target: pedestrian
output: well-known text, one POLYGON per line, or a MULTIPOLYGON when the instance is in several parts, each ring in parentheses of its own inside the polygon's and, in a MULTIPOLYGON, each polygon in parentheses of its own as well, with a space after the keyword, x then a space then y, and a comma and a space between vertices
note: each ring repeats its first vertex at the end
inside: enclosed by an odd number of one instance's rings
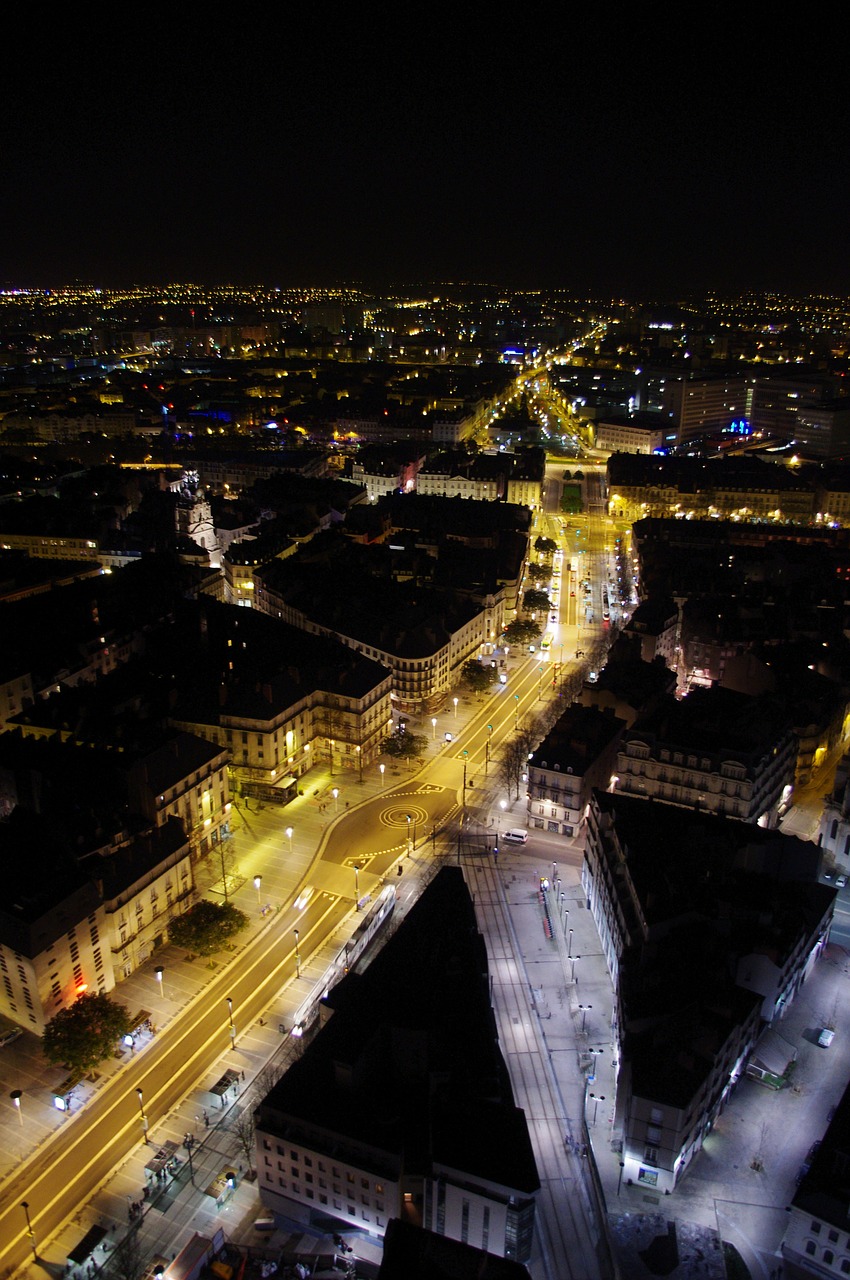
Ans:
POLYGON ((245 1079, 245 1073, 243 1069, 241 1072, 241 1079, 243 1083, 245 1079))
POLYGON ((206 1112, 204 1112, 203 1121, 204 1119, 204 1124, 205 1128, 209 1128, 209 1118, 206 1112))

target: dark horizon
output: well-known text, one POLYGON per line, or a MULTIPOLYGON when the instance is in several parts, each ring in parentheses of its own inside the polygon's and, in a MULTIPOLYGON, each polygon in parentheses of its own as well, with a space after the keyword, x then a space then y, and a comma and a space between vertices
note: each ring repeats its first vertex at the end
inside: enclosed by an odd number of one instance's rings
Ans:
POLYGON ((850 112, 840 75, 830 73, 828 54, 805 35, 777 28, 701 33, 697 42, 638 21, 554 18, 527 31, 420 13, 420 32, 366 12, 271 20, 263 29, 170 15, 167 28, 152 33, 125 17, 103 26, 31 23, 26 58, 11 62, 0 89, 5 137, 1 277, 15 287, 56 288, 80 279, 108 288, 155 282, 312 287, 353 280, 489 281, 506 288, 558 288, 598 296, 661 297, 754 291, 800 294, 850 292, 850 268, 846 256, 846 150, 850 112))

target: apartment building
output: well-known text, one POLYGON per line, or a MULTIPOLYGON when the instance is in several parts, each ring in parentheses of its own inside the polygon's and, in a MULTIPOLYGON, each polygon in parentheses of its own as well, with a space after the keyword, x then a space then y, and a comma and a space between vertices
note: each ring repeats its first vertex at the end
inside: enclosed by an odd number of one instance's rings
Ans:
POLYGON ((475 921, 474 907, 460 868, 446 867, 438 873, 392 937, 363 973, 351 972, 324 999, 324 1023, 303 1054, 262 1101, 256 1115, 256 1154, 260 1199, 282 1225, 337 1221, 341 1230, 357 1229, 381 1240, 391 1219, 398 1219, 504 1257, 526 1262, 531 1253, 538 1176, 523 1111, 514 1106, 508 1077, 493 1029, 485 949, 475 921))
POLYGON ((654 799, 704 812, 720 814, 767 827, 775 827, 787 805, 794 782, 798 742, 783 704, 770 696, 753 697, 720 687, 695 688, 681 701, 670 696, 637 718, 624 736, 616 761, 616 789, 622 794, 654 799))

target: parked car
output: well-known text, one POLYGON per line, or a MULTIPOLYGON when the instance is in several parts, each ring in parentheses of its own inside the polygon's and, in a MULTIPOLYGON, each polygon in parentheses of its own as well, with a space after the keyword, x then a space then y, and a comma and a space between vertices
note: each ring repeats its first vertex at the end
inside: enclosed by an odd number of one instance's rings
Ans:
POLYGON ((0 1047, 4 1047, 18 1039, 23 1033, 22 1027, 11 1027, 0 1032, 0 1047))
POLYGON ((836 1032, 830 1028, 823 1028, 819 1034, 817 1043, 821 1047, 828 1048, 832 1043, 836 1032))
POLYGON ((836 878, 835 883, 837 888, 842 888, 846 886, 847 882, 847 874, 839 874, 836 878))

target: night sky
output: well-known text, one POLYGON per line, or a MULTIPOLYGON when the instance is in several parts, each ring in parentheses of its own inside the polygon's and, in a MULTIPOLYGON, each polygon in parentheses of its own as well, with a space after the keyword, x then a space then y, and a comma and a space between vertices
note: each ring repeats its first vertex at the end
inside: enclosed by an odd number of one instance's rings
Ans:
POLYGON ((21 17, 0 78, 2 176, 0 283, 49 287, 80 280, 108 286, 173 280, 289 286, 358 282, 373 288, 397 281, 462 280, 656 297, 712 289, 850 293, 848 241, 848 79, 840 32, 802 33, 790 24, 765 30, 738 20, 738 8, 646 9, 653 24, 600 17, 588 6, 477 6, 459 19, 446 7, 325 4, 309 19, 281 5, 265 26, 260 7, 152 6, 108 23, 100 5, 21 17))

